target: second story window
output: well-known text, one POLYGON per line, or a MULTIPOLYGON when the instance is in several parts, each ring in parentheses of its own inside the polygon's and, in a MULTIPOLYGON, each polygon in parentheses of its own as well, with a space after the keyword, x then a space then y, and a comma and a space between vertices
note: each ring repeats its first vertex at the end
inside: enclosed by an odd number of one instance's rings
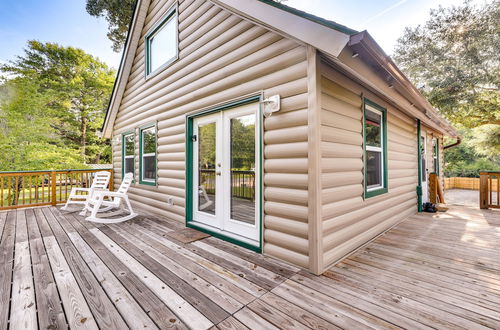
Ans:
POLYGON ((178 40, 177 31, 177 12, 174 6, 167 14, 145 37, 146 61, 146 76, 160 69, 165 67, 172 62, 177 59, 178 51, 177 38, 178 40))

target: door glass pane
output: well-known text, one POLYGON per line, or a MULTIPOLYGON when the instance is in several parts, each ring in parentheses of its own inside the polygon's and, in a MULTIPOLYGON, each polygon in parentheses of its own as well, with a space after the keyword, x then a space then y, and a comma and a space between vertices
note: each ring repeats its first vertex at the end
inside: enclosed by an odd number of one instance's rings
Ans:
POLYGON ((367 161, 367 188, 373 188, 378 186, 382 186, 382 161, 381 152, 375 151, 366 151, 367 161))
POLYGON ((240 221, 251 224, 255 224, 255 124, 256 116, 252 114, 231 119, 230 125, 231 127, 231 219, 240 221))
POLYGON ((198 139, 198 179, 198 210, 214 215, 215 215, 215 209, 216 201, 215 197, 216 191, 216 123, 211 123, 199 126, 198 139))

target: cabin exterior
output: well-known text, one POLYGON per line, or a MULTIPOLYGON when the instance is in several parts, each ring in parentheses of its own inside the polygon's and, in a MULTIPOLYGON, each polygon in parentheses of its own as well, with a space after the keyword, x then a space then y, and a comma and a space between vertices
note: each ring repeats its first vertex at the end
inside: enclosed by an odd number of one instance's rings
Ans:
POLYGON ((232 242, 294 264, 319 274, 372 239, 419 210, 419 205, 428 200, 428 173, 443 173, 443 136, 457 137, 456 132, 418 92, 366 32, 359 32, 270 1, 258 0, 138 0, 102 134, 112 139, 115 186, 126 172, 134 172, 135 180, 129 192, 133 204, 232 242))

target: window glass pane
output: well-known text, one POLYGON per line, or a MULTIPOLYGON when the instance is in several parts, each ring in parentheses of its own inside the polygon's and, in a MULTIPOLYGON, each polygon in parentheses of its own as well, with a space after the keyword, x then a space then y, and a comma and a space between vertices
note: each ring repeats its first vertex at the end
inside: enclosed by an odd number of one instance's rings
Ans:
POLYGON ((381 125, 382 119, 382 115, 369 110, 366 110, 365 113, 366 144, 366 145, 376 147, 381 147, 381 125))
POLYGON ((215 196, 216 192, 216 142, 216 122, 198 126, 199 143, 198 144, 198 194, 198 210, 214 215, 216 202, 215 196))
POLYGON ((156 160, 156 156, 152 155, 153 156, 143 156, 143 165, 142 163, 143 169, 143 179, 146 180, 156 180, 156 164, 155 166, 156 160))
POLYGON ((231 219, 240 221, 251 224, 255 224, 255 123, 256 119, 254 113, 231 119, 230 123, 231 127, 231 219))
POLYGON ((177 19, 175 13, 154 35, 149 38, 149 58, 150 72, 154 71, 167 62, 176 56, 177 52, 177 32, 176 23, 177 19))
POLYGON ((421 143, 420 147, 421 155, 421 169, 422 181, 425 182, 427 177, 426 174, 427 169, 426 168, 426 146, 425 148, 426 141, 425 137, 421 136, 421 143))
POLYGON ((134 135, 130 134, 130 135, 125 136, 125 154, 126 156, 130 155, 134 155, 134 135))
POLYGON ((433 172, 436 173, 438 172, 438 163, 437 148, 438 150, 437 140, 434 138, 432 141, 433 147, 432 149, 433 153, 433 172))
POLYGON ((366 151, 366 155, 367 159, 366 163, 367 165, 367 171, 366 175, 367 185, 368 188, 378 186, 382 186, 382 153, 377 151, 366 151))
POLYGON ((156 130, 154 127, 143 131, 143 154, 155 153, 156 151, 156 130))
POLYGON ((126 174, 129 173, 134 173, 134 158, 132 157, 130 157, 125 159, 124 169, 124 173, 126 174))

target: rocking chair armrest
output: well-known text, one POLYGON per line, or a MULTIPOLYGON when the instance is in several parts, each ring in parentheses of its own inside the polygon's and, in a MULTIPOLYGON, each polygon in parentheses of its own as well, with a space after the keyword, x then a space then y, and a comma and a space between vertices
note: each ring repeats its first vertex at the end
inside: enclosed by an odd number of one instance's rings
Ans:
POLYGON ((74 191, 82 191, 89 192, 94 188, 87 188, 79 187, 75 187, 71 189, 74 191))
POLYGON ((117 192, 107 191, 95 191, 94 193, 94 197, 96 198, 101 196, 106 197, 122 197, 126 196, 126 194, 117 192))

